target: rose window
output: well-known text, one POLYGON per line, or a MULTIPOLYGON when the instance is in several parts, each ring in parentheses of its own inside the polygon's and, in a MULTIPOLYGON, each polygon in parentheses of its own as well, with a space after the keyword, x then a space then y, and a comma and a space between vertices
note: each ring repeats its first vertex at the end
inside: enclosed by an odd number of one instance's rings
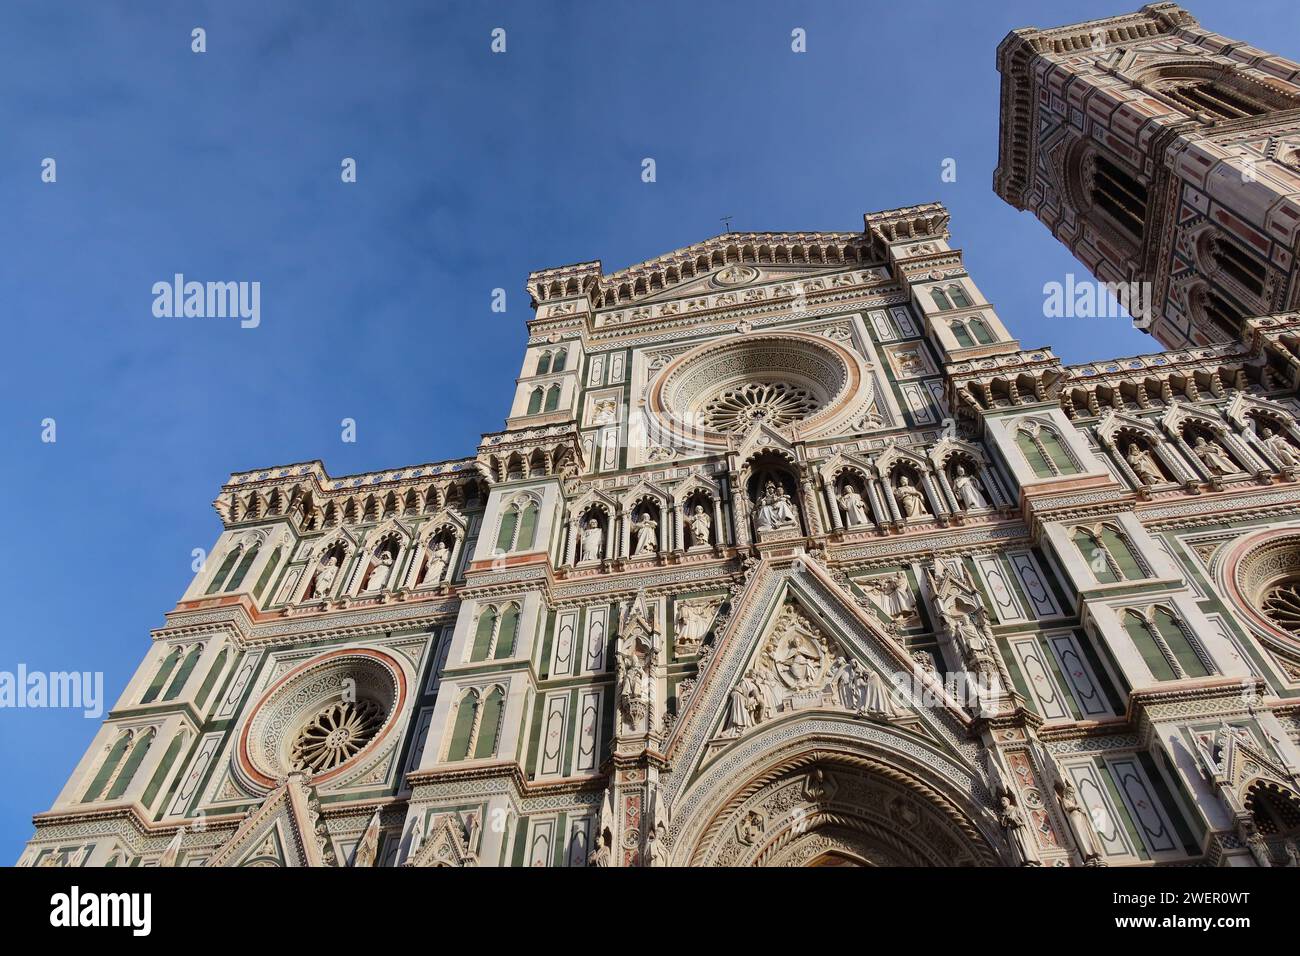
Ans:
POLYGON ((752 382, 725 390, 706 403, 700 411, 702 427, 719 432, 743 432, 755 423, 764 422, 778 428, 800 420, 818 410, 822 404, 809 389, 780 382, 752 382))
POLYGON ((1274 624, 1293 635, 1300 637, 1300 578, 1292 578, 1273 585, 1264 594, 1261 603, 1261 610, 1274 624))
POLYGON ((293 769, 318 773, 334 769, 358 754, 375 736, 384 723, 386 712, 378 703, 368 700, 334 702, 322 709, 304 726, 293 743, 290 762, 293 769))
POLYGON ((745 433, 760 423, 776 428, 795 427, 803 438, 839 433, 868 410, 873 399, 872 378, 862 356, 825 336, 792 331, 728 336, 705 343, 672 360, 651 380, 646 408, 651 433, 660 437, 661 442, 725 447, 730 436, 745 433))
POLYGON ((318 783, 362 765, 368 759, 382 759, 386 746, 392 746, 393 730, 403 710, 408 680, 407 671, 397 659, 375 648, 331 650, 294 667, 271 684, 253 708, 240 733, 236 764, 241 780, 254 788, 268 790, 292 772, 309 772, 318 783))

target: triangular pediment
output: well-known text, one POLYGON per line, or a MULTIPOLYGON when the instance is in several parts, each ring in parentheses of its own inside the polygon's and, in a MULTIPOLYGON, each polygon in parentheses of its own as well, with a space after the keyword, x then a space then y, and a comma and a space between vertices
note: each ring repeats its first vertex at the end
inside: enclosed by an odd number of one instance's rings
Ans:
POLYGON ((434 821, 428 836, 410 856, 404 865, 415 867, 468 867, 477 865, 477 849, 478 823, 477 816, 471 814, 465 818, 455 812, 442 815, 434 821))
POLYGON ((821 564, 806 555, 781 568, 766 560, 755 564, 742 591, 733 600, 732 612, 713 645, 705 649, 694 685, 678 690, 680 711, 666 743, 666 753, 688 780, 747 740, 752 733, 810 713, 834 714, 864 727, 886 723, 905 736, 974 767, 976 758, 967 730, 971 719, 931 672, 919 665, 821 564))
POLYGON ((798 462, 798 456, 793 442, 780 431, 766 422, 759 422, 752 425, 744 435, 739 444, 738 457, 743 466, 753 456, 767 452, 773 452, 789 460, 793 464, 798 462))
POLYGON ((248 865, 335 866, 334 854, 320 817, 320 807, 313 789, 301 773, 295 773, 267 796, 260 807, 249 815, 206 865, 212 867, 236 867, 248 865))

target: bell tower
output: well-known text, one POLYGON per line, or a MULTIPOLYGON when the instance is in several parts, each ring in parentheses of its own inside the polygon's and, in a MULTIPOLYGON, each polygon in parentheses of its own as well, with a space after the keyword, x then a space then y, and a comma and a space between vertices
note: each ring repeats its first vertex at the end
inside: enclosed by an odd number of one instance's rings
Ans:
POLYGON ((1247 317, 1295 309, 1300 303, 1300 280, 1294 260, 1300 249, 1300 64, 1206 30, 1189 12, 1173 3, 1154 3, 1130 14, 1052 29, 1023 28, 1010 33, 997 48, 997 64, 1001 77, 999 159, 994 179, 995 192, 1014 207, 1032 212, 1134 315, 1135 321, 1168 349, 1238 341, 1248 336, 1247 317))

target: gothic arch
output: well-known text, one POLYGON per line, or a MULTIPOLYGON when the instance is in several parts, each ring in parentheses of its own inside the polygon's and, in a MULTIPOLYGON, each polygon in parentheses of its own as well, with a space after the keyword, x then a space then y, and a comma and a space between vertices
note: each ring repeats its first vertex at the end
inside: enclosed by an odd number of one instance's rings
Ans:
POLYGON ((930 751, 921 757, 915 740, 896 728, 813 713, 780 719, 745 738, 744 744, 706 770, 677 799, 672 816, 686 822, 670 829, 673 865, 767 866, 798 865, 830 850, 847 851, 856 862, 877 865, 940 866, 986 866, 1004 863, 984 784, 949 760, 930 751))

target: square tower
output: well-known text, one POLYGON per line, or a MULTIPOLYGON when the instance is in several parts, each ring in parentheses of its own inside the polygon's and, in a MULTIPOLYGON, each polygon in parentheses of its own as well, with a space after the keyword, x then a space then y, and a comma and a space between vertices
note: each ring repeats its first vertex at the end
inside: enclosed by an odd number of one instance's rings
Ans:
POLYGON ((1190 13, 1173 3, 1155 3, 1132 14, 1045 30, 1026 28, 1009 33, 996 52, 1001 81, 999 160, 994 183, 996 193, 1016 208, 1033 212, 1102 283, 1139 284, 1144 314, 1139 322, 1168 348, 1238 341, 1247 335, 1244 318, 1296 308, 1300 295, 1295 259, 1300 232, 1300 64, 1205 30, 1190 13))

